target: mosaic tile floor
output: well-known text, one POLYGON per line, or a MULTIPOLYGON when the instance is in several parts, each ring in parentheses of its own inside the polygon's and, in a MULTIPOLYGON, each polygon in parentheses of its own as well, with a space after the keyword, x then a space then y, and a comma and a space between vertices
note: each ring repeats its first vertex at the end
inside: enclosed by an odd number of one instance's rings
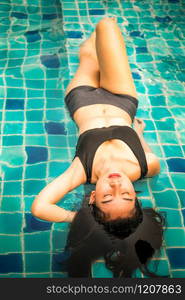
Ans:
MULTIPOLYGON (((146 121, 145 137, 153 150, 160 158, 161 166, 161 174, 151 179, 146 179, 136 183, 135 186, 142 191, 140 198, 144 206, 156 207, 160 211, 166 212, 167 222, 164 245, 160 260, 156 256, 149 267, 154 268, 156 260, 158 264, 157 274, 167 274, 171 277, 185 277, 185 191, 184 187, 185 179, 184 173, 185 169, 185 132, 184 128, 185 106, 185 1, 179 0, 120 1, 116 0, 51 0, 14 0, 10 1, 2 0, 0 8, 0 104, 1 136, 0 173, 1 177, 0 224, 0 277, 66 277, 66 273, 62 271, 57 261, 58 255, 64 247, 68 230, 68 224, 51 223, 42 221, 31 216, 30 209, 33 199, 43 187, 67 168, 73 156, 77 139, 77 128, 70 118, 63 101, 65 88, 77 69, 78 61, 77 53, 79 44, 89 36, 97 22, 104 16, 116 16, 126 42, 132 72, 139 97, 139 109, 137 115, 146 121)), ((59 205, 69 209, 77 209, 83 197, 84 188, 82 186, 67 195, 59 205)), ((93 265, 93 277, 112 277, 111 273, 107 271, 101 259, 93 265)), ((141 272, 136 272, 135 277, 142 277, 141 272)))

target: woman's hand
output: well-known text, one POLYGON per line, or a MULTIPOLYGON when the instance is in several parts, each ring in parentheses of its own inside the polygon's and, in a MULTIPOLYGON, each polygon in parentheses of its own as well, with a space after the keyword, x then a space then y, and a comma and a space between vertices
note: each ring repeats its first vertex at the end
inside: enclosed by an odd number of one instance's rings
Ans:
POLYGON ((136 118, 135 117, 134 124, 134 128, 135 130, 138 134, 142 134, 146 125, 142 119, 136 118))

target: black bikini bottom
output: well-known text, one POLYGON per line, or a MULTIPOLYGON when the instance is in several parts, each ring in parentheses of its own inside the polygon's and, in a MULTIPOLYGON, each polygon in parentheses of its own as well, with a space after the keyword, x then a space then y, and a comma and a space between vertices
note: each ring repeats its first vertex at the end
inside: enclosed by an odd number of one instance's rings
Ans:
POLYGON ((138 101, 136 98, 126 94, 116 94, 109 91, 103 88, 97 88, 90 86, 86 85, 82 85, 74 88, 65 96, 65 102, 69 111, 71 117, 73 120, 73 116, 76 110, 81 107, 90 105, 95 104, 107 104, 119 107, 129 114, 133 122, 137 109, 138 105, 138 101))

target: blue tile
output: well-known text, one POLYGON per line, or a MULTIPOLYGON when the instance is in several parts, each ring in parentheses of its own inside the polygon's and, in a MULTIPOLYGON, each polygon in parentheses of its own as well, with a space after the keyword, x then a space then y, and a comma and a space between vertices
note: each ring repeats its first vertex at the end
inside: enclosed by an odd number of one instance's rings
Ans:
POLYGON ((101 9, 90 9, 89 12, 90 15, 104 15, 105 14, 105 10, 101 9))
POLYGON ((1 255, 0 256, 0 273, 4 273, 23 272, 23 265, 22 258, 22 254, 18 254, 14 253, 15 254, 1 255))
POLYGON ((28 17, 28 15, 24 13, 18 12, 12 12, 11 15, 11 17, 15 17, 19 19, 27 19, 28 17))
POLYGON ((167 253, 169 258, 170 264, 173 270, 174 269, 184 269, 185 267, 185 248, 176 248, 172 249, 167 249, 167 253))
POLYGON ((6 101, 6 105, 5 109, 8 110, 24 110, 24 100, 18 99, 7 99, 6 101))
POLYGON ((133 72, 132 71, 132 75, 134 79, 141 79, 141 77, 139 73, 133 72))
POLYGON ((50 122, 49 123, 45 123, 45 127, 48 134, 66 135, 67 133, 65 126, 66 125, 62 122, 63 123, 50 122))
POLYGON ((171 159, 167 159, 167 162, 169 169, 170 172, 181 172, 185 173, 185 159, 177 158, 173 158, 171 159))
POLYGON ((135 37, 139 37, 144 38, 144 34, 139 31, 132 31, 131 33, 130 31, 130 36, 135 37))
POLYGON ((59 56, 56 54, 52 54, 54 55, 44 55, 40 57, 41 61, 41 62, 45 67, 50 68, 58 68, 60 67, 60 63, 59 56))
POLYGON ((52 223, 50 222, 43 221, 39 220, 34 217, 29 213, 26 213, 25 216, 26 221, 26 225, 23 229, 25 233, 30 232, 41 231, 46 230, 50 230, 52 225, 52 223))
POLYGON ((168 22, 173 21, 171 20, 173 19, 168 16, 164 17, 155 17, 156 20, 162 23, 168 22))
POLYGON ((147 53, 148 51, 147 47, 136 47, 136 52, 137 54, 142 53, 147 53))
POLYGON ((27 154, 27 159, 26 163, 29 164, 31 164, 43 161, 47 161, 48 157, 48 149, 44 147, 25 147, 25 150, 27 154))
POLYGON ((43 20, 49 20, 56 19, 57 18, 57 14, 43 14, 43 20))
POLYGON ((76 31, 67 31, 66 33, 68 38, 82 38, 83 34, 82 32, 76 31))
POLYGON ((29 31, 25 33, 26 39, 27 37, 27 42, 31 42, 29 43, 34 42, 41 40, 41 36, 38 30, 34 30, 36 31, 29 31))

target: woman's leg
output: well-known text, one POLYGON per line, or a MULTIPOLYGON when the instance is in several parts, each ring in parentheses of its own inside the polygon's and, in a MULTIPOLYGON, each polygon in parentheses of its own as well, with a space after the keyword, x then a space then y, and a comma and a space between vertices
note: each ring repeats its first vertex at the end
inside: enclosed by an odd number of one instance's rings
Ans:
POLYGON ((95 40, 96 38, 96 32, 94 31, 91 35, 86 41, 81 44, 79 52, 79 57, 80 61, 79 66, 73 78, 67 87, 66 90, 65 94, 67 95, 70 91, 72 89, 78 86, 83 85, 89 85, 95 87, 99 87, 100 83, 100 78, 99 65, 96 52, 95 40))
POLYGON ((130 68, 126 51, 126 49, 122 33, 114 18, 110 18, 106 17, 99 22, 96 27, 96 45, 97 55, 99 63, 100 69, 100 86, 114 93, 127 94, 137 98, 136 90, 135 87, 130 68))

